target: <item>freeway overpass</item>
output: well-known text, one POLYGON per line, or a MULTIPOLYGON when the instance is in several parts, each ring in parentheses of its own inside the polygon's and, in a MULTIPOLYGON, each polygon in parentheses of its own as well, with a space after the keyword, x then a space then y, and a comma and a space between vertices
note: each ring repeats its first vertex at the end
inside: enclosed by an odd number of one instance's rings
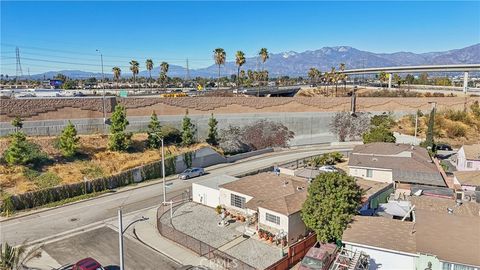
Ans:
POLYGON ((381 72, 387 72, 389 81, 388 84, 388 88, 391 89, 392 82, 392 78, 394 73, 407 73, 430 72, 464 72, 464 83, 463 90, 466 94, 468 87, 467 85, 469 72, 480 72, 480 64, 457 64, 453 65, 432 65, 410 66, 384 67, 371 68, 351 69, 338 72, 348 75, 377 74, 381 72))

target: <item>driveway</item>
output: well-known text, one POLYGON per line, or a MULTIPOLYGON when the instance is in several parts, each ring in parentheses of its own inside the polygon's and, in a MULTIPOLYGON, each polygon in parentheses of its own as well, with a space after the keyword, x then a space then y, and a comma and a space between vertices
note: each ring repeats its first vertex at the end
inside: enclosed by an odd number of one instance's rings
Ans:
MULTIPOLYGON (((46 253, 60 264, 63 265, 74 263, 86 257, 91 257, 95 259, 102 265, 111 269, 118 269, 119 259, 118 232, 106 226, 100 228, 47 244, 42 248, 46 253)), ((162 255, 143 245, 124 236, 124 246, 125 254, 124 258, 125 264, 125 269, 148 269, 155 270, 159 269, 172 270, 180 266, 162 255)))

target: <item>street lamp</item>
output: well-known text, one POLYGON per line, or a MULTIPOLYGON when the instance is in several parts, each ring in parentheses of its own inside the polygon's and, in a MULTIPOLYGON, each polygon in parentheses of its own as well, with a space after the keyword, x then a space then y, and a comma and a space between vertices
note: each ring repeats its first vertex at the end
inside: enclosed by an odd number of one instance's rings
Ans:
POLYGON ((102 76, 103 98, 102 96, 103 112, 103 122, 104 134, 106 130, 106 116, 105 99, 105 80, 103 62, 103 55, 99 49, 96 49, 96 52, 100 53, 101 64, 102 76))
POLYGON ((164 155, 165 157, 164 146, 164 139, 162 136, 161 140, 161 144, 162 166, 162 170, 163 188, 163 204, 167 203, 166 202, 166 190, 165 173, 165 160, 164 155))
POLYGON ((123 239, 123 235, 129 227, 135 223, 148 220, 149 218, 143 216, 139 219, 133 221, 129 224, 123 230, 122 217, 122 208, 118 208, 118 223, 119 243, 119 248, 120 266, 120 270, 124 270, 124 252, 123 239))

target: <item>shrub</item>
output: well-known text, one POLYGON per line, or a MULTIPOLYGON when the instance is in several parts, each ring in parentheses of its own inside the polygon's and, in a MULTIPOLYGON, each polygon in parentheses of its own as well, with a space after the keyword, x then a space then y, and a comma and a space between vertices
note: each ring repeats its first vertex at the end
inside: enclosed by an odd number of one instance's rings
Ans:
POLYGON ((58 145, 60 149, 60 150, 65 157, 70 157, 74 156, 77 152, 79 139, 77 136, 77 131, 71 121, 68 121, 68 122, 67 126, 63 129, 61 134, 58 140, 58 145))
POLYGON ((369 126, 370 120, 367 114, 359 113, 352 115, 348 112, 339 112, 334 115, 331 120, 330 125, 330 131, 337 136, 340 142, 344 142, 347 138, 354 139, 359 137, 367 130, 369 126))
POLYGON ((80 169, 80 171, 83 175, 89 179, 94 179, 99 178, 105 176, 105 174, 102 168, 98 165, 92 162, 86 162, 84 168, 80 169))
POLYGON ((34 181, 38 188, 43 189, 53 187, 59 185, 62 181, 62 180, 59 176, 54 173, 50 172, 47 172, 40 174, 34 181))
POLYGON ((335 164, 343 161, 343 156, 341 153, 337 152, 333 152, 329 153, 326 153, 321 156, 319 156, 312 158, 310 162, 311 164, 312 165, 316 167, 326 165, 335 165, 335 164))
POLYGON ((251 151, 251 147, 243 140, 243 130, 239 127, 229 125, 228 128, 220 130, 219 135, 220 140, 219 144, 220 148, 224 151, 224 153, 228 155, 236 154, 251 151))
POLYGON ((191 120, 188 116, 188 109, 182 121, 182 137, 181 135, 182 141, 182 145, 184 146, 188 146, 192 145, 195 141, 195 137, 196 129, 195 125, 193 124, 191 120))
POLYGON ((467 129, 463 124, 459 123, 454 123, 450 125, 449 125, 446 130, 446 135, 450 138, 463 137, 466 135, 467 129))
POLYGON ((212 113, 208 123, 209 129, 208 128, 208 133, 206 141, 209 144, 214 146, 218 145, 218 136, 217 127, 218 121, 214 118, 213 113, 212 113))
POLYGON ((480 118, 480 108, 479 101, 476 100, 470 107, 471 110, 475 117, 480 118))
POLYGON ((181 142, 181 132, 177 129, 171 126, 167 125, 161 127, 161 135, 164 139, 164 143, 167 144, 177 144, 181 142))
POLYGON ((14 132, 11 136, 12 140, 3 155, 4 160, 10 165, 28 165, 26 164, 37 166, 41 165, 47 162, 48 158, 47 154, 42 151, 39 145, 27 141, 25 134, 22 132, 14 132))
POLYGON ((131 139, 132 133, 126 133, 125 130, 129 123, 126 117, 126 108, 122 105, 117 105, 111 117, 110 135, 108 149, 115 151, 125 151, 130 147, 131 143, 131 139))
POLYGON ((468 124, 469 122, 468 116, 467 112, 459 110, 450 110, 452 109, 445 111, 444 114, 445 118, 446 118, 453 121, 459 121, 468 124))
POLYGON ((393 134, 390 130, 383 126, 377 126, 379 127, 374 127, 372 128, 367 132, 363 134, 363 143, 366 144, 376 142, 386 142, 395 143, 396 139, 393 134))
POLYGON ((379 115, 374 115, 370 120, 370 124, 374 126, 383 126, 387 128, 390 128, 394 126, 395 125, 395 121, 393 117, 392 113, 384 114, 386 113, 379 115))
POLYGON ((264 120, 260 120, 250 125, 245 126, 242 134, 243 140, 248 145, 255 150, 262 149, 270 147, 286 147, 290 139, 294 138, 294 133, 288 129, 285 125, 276 122, 264 120))
POLYGON ((161 142, 162 136, 160 123, 157 116, 155 112, 153 112, 148 126, 148 132, 147 130, 148 137, 147 142, 147 146, 152 149, 157 149, 161 147, 161 142))

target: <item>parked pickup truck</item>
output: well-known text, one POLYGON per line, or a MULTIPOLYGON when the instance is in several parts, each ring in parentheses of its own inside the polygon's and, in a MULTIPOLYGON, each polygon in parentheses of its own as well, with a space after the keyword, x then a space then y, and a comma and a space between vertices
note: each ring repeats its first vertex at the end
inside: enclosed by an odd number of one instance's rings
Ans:
POLYGON ((369 258, 367 254, 358 251, 354 252, 343 248, 338 248, 336 244, 328 243, 330 244, 320 244, 318 241, 306 254, 299 266, 298 270, 365 270, 369 269, 369 258))

